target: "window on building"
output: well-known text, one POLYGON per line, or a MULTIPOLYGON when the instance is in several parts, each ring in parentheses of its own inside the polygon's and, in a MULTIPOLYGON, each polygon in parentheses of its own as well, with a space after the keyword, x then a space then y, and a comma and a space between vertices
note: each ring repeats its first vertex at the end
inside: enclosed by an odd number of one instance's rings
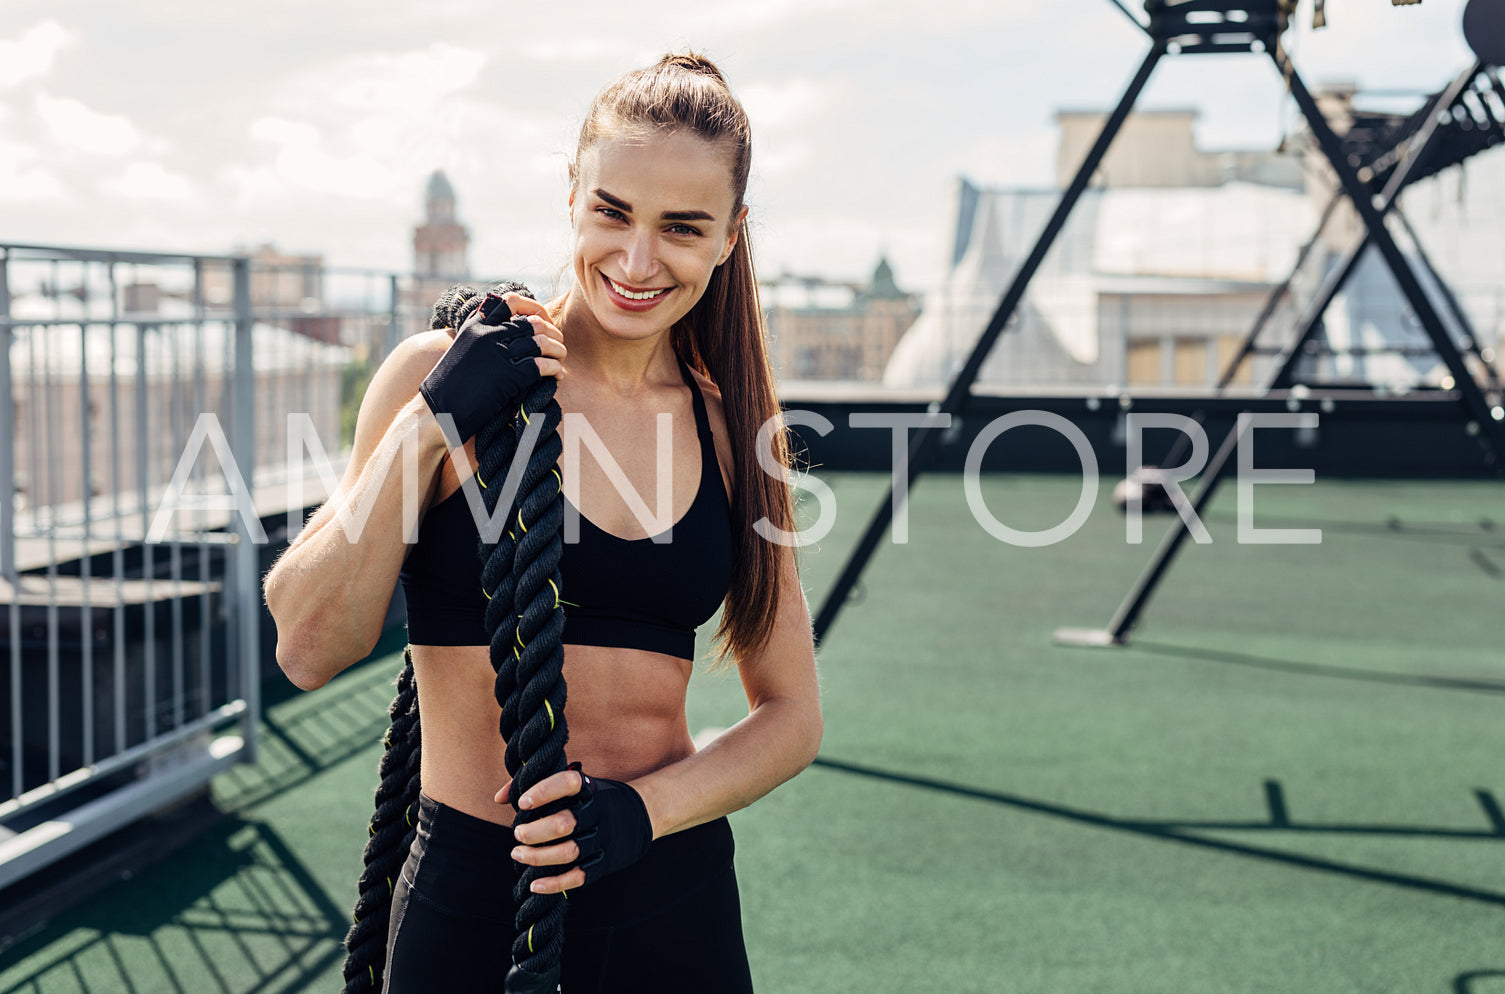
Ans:
POLYGON ((1128 385, 1159 385, 1162 381, 1161 356, 1161 343, 1159 339, 1132 339, 1127 342, 1125 368, 1126 381, 1128 385))
POLYGON ((1177 386, 1202 387, 1211 385, 1214 381, 1209 377, 1208 366, 1208 341, 1204 338, 1177 337, 1173 341, 1173 383, 1177 386))

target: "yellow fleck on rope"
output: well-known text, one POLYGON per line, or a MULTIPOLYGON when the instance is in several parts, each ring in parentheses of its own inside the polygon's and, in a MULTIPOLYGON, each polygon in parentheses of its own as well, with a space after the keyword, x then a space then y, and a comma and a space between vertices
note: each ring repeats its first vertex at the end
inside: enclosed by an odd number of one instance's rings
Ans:
POLYGON ((547 699, 544 702, 548 715, 550 723, 550 729, 553 730, 555 726, 555 717, 551 705, 547 699))
POLYGON ((554 608, 557 609, 560 607, 560 592, 558 587, 551 578, 546 578, 546 582, 554 589, 555 599, 554 608))
POLYGON ((528 530, 522 518, 520 507, 517 516, 518 523, 525 535, 528 530))
POLYGON ((368 965, 368 973, 370 974, 372 987, 376 987, 376 978, 374 972, 374 968, 372 965, 368 965))
POLYGON ((488 489, 487 485, 478 472, 475 474, 475 478, 479 484, 482 489, 488 489))
POLYGON ((555 468, 551 468, 551 471, 559 481, 558 491, 562 491, 563 484, 562 477, 556 466, 555 468))
POLYGON ((534 952, 533 939, 533 926, 529 926, 528 935, 528 946, 530 954, 534 952))
POLYGON ((520 416, 523 418, 525 425, 532 423, 524 407, 520 405, 519 412, 520 416))
POLYGON ((489 594, 484 587, 481 588, 482 592, 487 601, 493 600, 492 595, 489 594))

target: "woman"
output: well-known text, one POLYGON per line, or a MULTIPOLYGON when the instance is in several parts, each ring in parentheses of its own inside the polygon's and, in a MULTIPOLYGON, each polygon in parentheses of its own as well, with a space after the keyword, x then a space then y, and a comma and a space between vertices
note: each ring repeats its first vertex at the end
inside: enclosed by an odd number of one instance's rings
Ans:
MULTIPOLYGON (((757 534, 793 528, 788 482, 763 471, 755 452, 760 427, 778 416, 746 234, 750 138, 746 117, 716 67, 703 57, 674 55, 608 84, 588 112, 570 172, 573 286, 546 306, 510 293, 507 308, 533 326, 531 338, 513 336, 505 367, 474 317, 454 336, 438 331, 409 338, 381 365, 362 403, 347 476, 266 577, 266 598, 278 626, 278 662, 297 686, 315 688, 371 651, 399 572, 408 595, 411 653, 422 711, 420 830, 394 893, 386 989, 390 992, 496 989, 507 965, 516 864, 569 867, 534 884, 535 892, 568 892, 563 991, 744 991, 752 989, 742 940, 727 816, 807 767, 819 745, 821 722, 809 617, 791 549, 757 534), (476 530, 440 421, 451 415, 469 467, 475 466, 473 424, 510 409, 529 383, 515 373, 557 377, 566 451, 564 493, 580 517, 579 543, 564 546, 565 674, 569 687, 569 756, 583 767, 546 778, 518 802, 524 808, 560 801, 570 807, 513 830, 505 765, 474 554, 476 530), (684 713, 696 629, 720 607, 721 658, 734 658, 750 705, 747 717, 697 752, 684 713), (416 442, 424 512, 416 546, 404 543, 402 451, 416 442), (606 809, 597 831, 572 838, 587 795, 606 809), (358 540, 346 539, 334 509, 369 506, 358 540), (633 512, 653 494, 673 497, 652 522, 633 512)), ((781 433, 774 433, 774 457, 786 464, 781 433)))

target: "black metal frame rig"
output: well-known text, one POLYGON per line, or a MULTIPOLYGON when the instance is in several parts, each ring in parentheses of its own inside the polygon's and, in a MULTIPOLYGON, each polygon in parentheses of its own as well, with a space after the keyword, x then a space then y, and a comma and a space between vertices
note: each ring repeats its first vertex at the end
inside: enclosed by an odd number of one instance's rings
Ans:
MULTIPOLYGON (((1360 130, 1349 147, 1330 128, 1279 42, 1296 5, 1294 0, 1146 0, 1149 23, 1141 25, 1151 45, 966 360, 932 413, 959 416, 967 411, 974 382, 998 338, 1013 319, 1031 281, 1162 58, 1169 55, 1269 53, 1340 185, 1319 226, 1319 232, 1340 197, 1351 202, 1364 224, 1365 237, 1328 273, 1265 389, 1284 387, 1320 324, 1323 312, 1347 279, 1366 246, 1377 248, 1454 382, 1453 390, 1489 464, 1505 469, 1505 424, 1491 416, 1501 398, 1485 396, 1384 220, 1405 185, 1454 164, 1505 139, 1505 125, 1482 94, 1492 93, 1505 102, 1498 76, 1477 62, 1410 117, 1393 120, 1388 128, 1360 130)), ((1058 643, 1107 646, 1122 645, 1188 532, 1180 515, 1106 630, 1059 630, 1058 643)), ((891 484, 813 621, 816 641, 823 641, 893 518, 898 486, 891 484)), ((1237 427, 1223 441, 1202 475, 1191 505, 1200 514, 1237 447, 1237 427)), ((910 438, 905 486, 911 487, 930 461, 944 429, 922 425, 910 438)), ((1289 286, 1289 278, 1271 297, 1219 385, 1225 388, 1289 286)), ((1446 300, 1468 348, 1477 354, 1475 339, 1458 305, 1413 238, 1413 247, 1446 300)), ((1499 389, 1490 373, 1490 390, 1499 389)))

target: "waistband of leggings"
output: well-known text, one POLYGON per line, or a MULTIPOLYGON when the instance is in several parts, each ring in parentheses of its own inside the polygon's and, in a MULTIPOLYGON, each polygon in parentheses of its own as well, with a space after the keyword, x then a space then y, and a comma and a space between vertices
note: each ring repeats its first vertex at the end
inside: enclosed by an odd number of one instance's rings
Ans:
MULTIPOLYGON (((700 889, 705 884, 718 881, 733 867, 735 846, 729 820, 724 817, 656 839, 642 858, 632 865, 570 893, 570 919, 578 926, 586 928, 621 924, 653 915, 700 889)), ((472 816, 420 794, 418 833, 420 846, 426 851, 472 857, 477 868, 500 865, 511 867, 510 854, 515 842, 510 826, 500 825, 472 816)))
POLYGON ((511 827, 481 819, 439 802, 420 792, 417 830, 425 845, 480 855, 510 854, 515 842, 511 827))

